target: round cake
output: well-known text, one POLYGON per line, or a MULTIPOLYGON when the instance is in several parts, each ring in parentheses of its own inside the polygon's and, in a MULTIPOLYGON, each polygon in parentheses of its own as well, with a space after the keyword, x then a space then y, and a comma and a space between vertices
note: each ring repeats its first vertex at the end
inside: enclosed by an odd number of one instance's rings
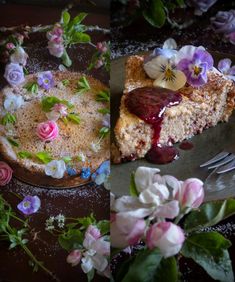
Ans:
POLYGON ((90 181, 98 168, 109 159, 109 108, 109 96, 107 87, 97 80, 84 74, 68 72, 52 72, 48 71, 26 76, 25 80, 20 86, 12 87, 6 87, 1 91, 0 100, 0 151, 1 159, 7 161, 12 168, 16 177, 31 184, 49 187, 73 187, 90 181))

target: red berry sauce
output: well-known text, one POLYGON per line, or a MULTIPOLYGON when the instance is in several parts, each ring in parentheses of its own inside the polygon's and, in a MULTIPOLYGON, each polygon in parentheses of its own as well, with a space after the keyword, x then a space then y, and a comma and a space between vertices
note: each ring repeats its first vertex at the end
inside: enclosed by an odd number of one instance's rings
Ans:
POLYGON ((161 127, 164 115, 166 108, 171 106, 178 105, 182 100, 181 93, 162 88, 156 87, 143 87, 135 89, 128 93, 125 104, 129 111, 137 116, 143 120, 147 123, 152 125, 154 132, 153 138, 152 147, 147 154, 146 157, 151 162, 160 164, 167 163, 172 161, 178 157, 178 151, 174 147, 170 146, 160 146, 158 143, 160 135, 161 127))
POLYGON ((180 149, 185 150, 191 150, 194 146, 192 142, 187 141, 183 141, 179 146, 180 149))

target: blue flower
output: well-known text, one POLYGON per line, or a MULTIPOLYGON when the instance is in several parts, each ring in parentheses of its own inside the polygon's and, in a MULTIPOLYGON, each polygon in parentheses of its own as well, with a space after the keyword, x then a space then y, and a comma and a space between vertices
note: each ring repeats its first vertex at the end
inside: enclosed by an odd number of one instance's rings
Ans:
POLYGON ((98 185, 100 185, 106 181, 106 180, 110 174, 110 161, 106 161, 104 162, 100 165, 100 166, 96 171, 96 172, 92 174, 92 177, 91 175, 93 181, 98 185))
POLYGON ((90 168, 82 168, 81 174, 81 178, 84 179, 88 179, 90 177, 91 173, 90 168))
POLYGON ((38 196, 26 196, 23 200, 23 201, 18 204, 17 207, 22 213, 26 215, 30 215, 37 212, 39 209, 41 205, 41 202, 38 196))
POLYGON ((70 167, 67 167, 67 172, 69 176, 75 176, 77 173, 75 169, 70 167))

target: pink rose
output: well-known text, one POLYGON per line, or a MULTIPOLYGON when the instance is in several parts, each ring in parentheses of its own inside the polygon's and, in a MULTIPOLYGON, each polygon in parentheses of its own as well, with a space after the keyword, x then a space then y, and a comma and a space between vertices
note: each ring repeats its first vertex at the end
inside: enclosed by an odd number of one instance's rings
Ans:
POLYGON ((11 169, 9 165, 2 161, 0 161, 0 186, 4 186, 10 182, 12 177, 13 170, 11 169))
POLYGON ((146 226, 145 220, 136 218, 129 215, 128 212, 121 212, 123 213, 119 213, 114 216, 112 216, 113 219, 111 223, 111 243, 113 247, 118 248, 124 248, 130 245, 133 245, 139 242, 144 233, 146 226))
POLYGON ((75 266, 79 264, 81 260, 82 255, 80 251, 81 250, 73 250, 67 257, 66 261, 73 266, 75 266))
POLYGON ((96 240, 100 238, 101 237, 101 233, 99 229, 95 226, 93 225, 89 225, 86 231, 85 236, 86 238, 89 234, 90 235, 96 240))
POLYGON ((56 122, 52 121, 48 121, 46 122, 40 123, 37 128, 37 132, 36 132, 38 137, 43 141, 51 141, 55 139, 59 134, 59 130, 56 122))
POLYGON ((179 201, 182 208, 198 208, 202 203, 204 199, 204 193, 203 182, 200 180, 196 178, 190 178, 183 182, 183 183, 180 188, 176 191, 175 196, 174 198, 179 201))
POLYGON ((178 253, 182 247, 183 243, 185 239, 183 231, 180 227, 170 222, 159 222, 161 223, 156 223, 149 228, 147 232, 146 238, 146 242, 149 249, 153 249, 157 247, 159 248, 162 254, 165 258, 172 256, 178 253))

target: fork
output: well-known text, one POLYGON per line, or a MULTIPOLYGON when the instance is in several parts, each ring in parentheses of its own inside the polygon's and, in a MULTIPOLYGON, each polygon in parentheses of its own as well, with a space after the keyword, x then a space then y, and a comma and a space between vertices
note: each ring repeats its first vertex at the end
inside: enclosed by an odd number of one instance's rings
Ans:
POLYGON ((222 174, 230 171, 235 169, 235 154, 227 151, 222 151, 211 159, 204 163, 199 166, 202 167, 208 167, 208 169, 217 169, 215 170, 217 174, 222 174))

